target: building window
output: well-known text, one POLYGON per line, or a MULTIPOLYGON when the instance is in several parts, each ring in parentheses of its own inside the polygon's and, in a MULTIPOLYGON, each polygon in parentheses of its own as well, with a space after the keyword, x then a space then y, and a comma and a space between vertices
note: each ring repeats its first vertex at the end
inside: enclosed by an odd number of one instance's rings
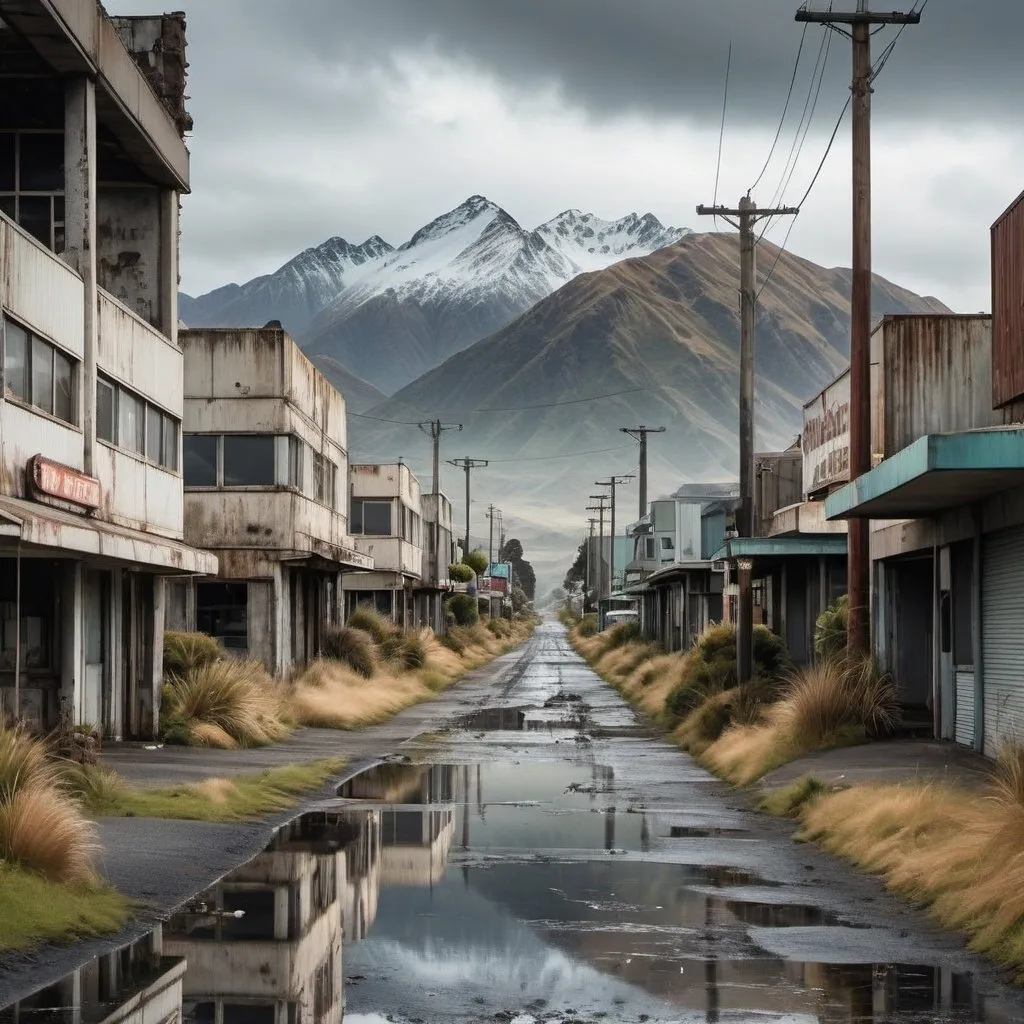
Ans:
POLYGON ((336 509, 336 489, 337 467, 334 463, 319 453, 313 451, 312 455, 313 477, 313 495, 316 500, 336 509))
POLYGON ((177 419, 120 385, 104 377, 98 377, 96 392, 96 430, 98 438, 122 449, 141 456, 153 463, 173 472, 178 469, 178 443, 180 424, 177 419))
POLYGON ((663 536, 661 539, 661 547, 663 551, 670 551, 674 550, 674 542, 671 537, 663 536))
POLYGON ((223 485, 227 487, 238 486, 267 486, 275 484, 274 459, 274 435, 225 435, 223 439, 223 485))
POLYGON ((184 485, 189 486, 203 486, 216 487, 218 482, 218 471, 217 467, 218 457, 219 435, 185 434, 183 438, 183 467, 184 485))
POLYGON ((26 403, 67 423, 76 423, 74 394, 75 362, 60 349, 6 318, 3 322, 3 376, 5 397, 26 403))
POLYGON ((655 559, 655 540, 652 536, 645 538, 645 559, 655 559))
POLYGON ((0 131, 0 210, 53 252, 63 252, 65 243, 64 220, 64 137, 61 131, 0 131))
POLYGON ((305 446, 303 440, 291 434, 288 439, 288 485, 301 491, 303 487, 303 457, 305 446))
POLYGON ((351 504, 350 531, 353 535, 391 536, 392 532, 392 502, 388 500, 367 500, 353 499, 351 504))
POLYGON ((247 617, 248 583, 196 583, 196 630, 214 637, 227 649, 238 652, 248 652, 247 617))
POLYGON ((406 506, 402 506, 402 531, 401 535, 403 539, 417 546, 420 544, 420 516, 416 513, 406 506))

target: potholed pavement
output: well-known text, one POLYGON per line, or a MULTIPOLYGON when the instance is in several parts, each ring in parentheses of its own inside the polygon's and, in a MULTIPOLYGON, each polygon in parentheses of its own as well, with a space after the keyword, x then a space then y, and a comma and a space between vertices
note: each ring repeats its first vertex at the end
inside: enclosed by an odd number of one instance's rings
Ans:
POLYGON ((750 812, 745 801, 642 725, 631 710, 570 648, 563 629, 553 623, 542 626, 512 673, 478 708, 441 730, 415 738, 279 831, 264 851, 178 910, 155 933, 0 1012, 0 1021, 172 1020, 159 1014, 180 995, 182 1020, 209 1024, 301 1024, 343 1020, 351 1024, 502 1021, 523 1024, 567 1022, 998 1022, 1024 1020, 1024 1001, 962 947, 870 880, 789 837, 793 826, 750 812))

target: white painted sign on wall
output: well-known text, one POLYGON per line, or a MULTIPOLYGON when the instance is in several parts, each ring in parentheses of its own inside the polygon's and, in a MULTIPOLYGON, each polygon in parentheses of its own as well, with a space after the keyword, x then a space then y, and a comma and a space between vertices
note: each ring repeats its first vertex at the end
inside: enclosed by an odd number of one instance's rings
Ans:
POLYGON ((850 398, 850 378, 848 370, 820 394, 804 406, 802 442, 804 491, 810 497, 835 484, 847 482, 850 478, 850 432, 849 420, 850 398))

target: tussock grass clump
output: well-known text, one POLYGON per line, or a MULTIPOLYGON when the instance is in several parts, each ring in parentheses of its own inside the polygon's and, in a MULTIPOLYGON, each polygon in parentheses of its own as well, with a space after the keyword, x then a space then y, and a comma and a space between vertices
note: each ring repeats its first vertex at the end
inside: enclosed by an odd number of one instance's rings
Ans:
POLYGON ((0 725, 0 861, 17 864, 54 882, 91 885, 95 879, 92 864, 97 849, 93 827, 64 783, 60 765, 50 754, 44 742, 31 736, 23 727, 0 725))
POLYGON ((359 604, 354 608, 347 621, 347 626, 363 631, 371 636, 374 642, 379 645, 396 632, 396 628, 393 623, 378 612, 373 606, 366 604, 359 604))
POLYGON ((194 745, 227 748, 264 745, 283 738, 288 732, 282 693, 258 660, 241 661, 225 659, 195 668, 182 677, 173 679, 163 688, 167 717, 166 736, 176 738, 183 734, 194 745))
POLYGON ((376 659, 373 638, 369 632, 352 626, 343 626, 329 629, 325 632, 322 647, 322 654, 326 658, 342 662, 359 674, 368 678, 372 676, 376 668, 376 659))
POLYGON ((163 666, 165 676, 180 678, 194 670, 223 658, 223 652, 217 641, 207 634, 176 631, 165 631, 163 635, 163 666))
POLYGON ((892 731, 899 722, 897 693, 890 679, 880 673, 870 657, 817 662, 794 673, 784 687, 778 700, 764 708, 759 721, 728 729, 705 751, 705 759, 711 768, 737 784, 747 785, 772 769, 808 752, 864 741, 869 736, 880 736, 892 731))
POLYGON ((575 627, 579 636, 583 638, 588 638, 597 634, 598 630, 598 621, 596 613, 586 613, 575 627))

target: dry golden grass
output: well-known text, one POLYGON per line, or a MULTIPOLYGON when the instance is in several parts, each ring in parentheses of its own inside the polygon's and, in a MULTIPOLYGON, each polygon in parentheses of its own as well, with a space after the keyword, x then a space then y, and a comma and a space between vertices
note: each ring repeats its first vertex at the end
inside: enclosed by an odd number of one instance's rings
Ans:
POLYGON ((890 679, 880 674, 869 658, 845 661, 827 660, 804 667, 794 674, 784 688, 778 701, 764 708, 759 722, 731 727, 704 751, 703 758, 710 768, 736 784, 747 785, 771 770, 811 751, 862 742, 870 735, 881 735, 891 731, 898 723, 898 697, 890 679))
POLYGON ((1001 751, 992 780, 983 794, 949 784, 920 782, 859 786, 843 791, 818 795, 802 808, 803 837, 883 877, 891 888, 930 908, 941 925, 966 932, 974 950, 990 954, 1024 979, 1024 748, 1013 744, 1001 751))
POLYGON ((260 662, 253 660, 242 661, 223 659, 198 666, 181 677, 175 677, 165 686, 166 718, 172 724, 169 730, 183 733, 181 737, 194 745, 227 748, 264 745, 284 738, 290 730, 283 691, 268 674, 260 662))
POLYGON ((21 726, 6 726, 0 723, 0 860, 19 865, 52 881, 63 883, 91 883, 94 879, 92 863, 96 848, 94 829, 66 785, 60 763, 51 756, 45 742, 33 737, 21 726))

